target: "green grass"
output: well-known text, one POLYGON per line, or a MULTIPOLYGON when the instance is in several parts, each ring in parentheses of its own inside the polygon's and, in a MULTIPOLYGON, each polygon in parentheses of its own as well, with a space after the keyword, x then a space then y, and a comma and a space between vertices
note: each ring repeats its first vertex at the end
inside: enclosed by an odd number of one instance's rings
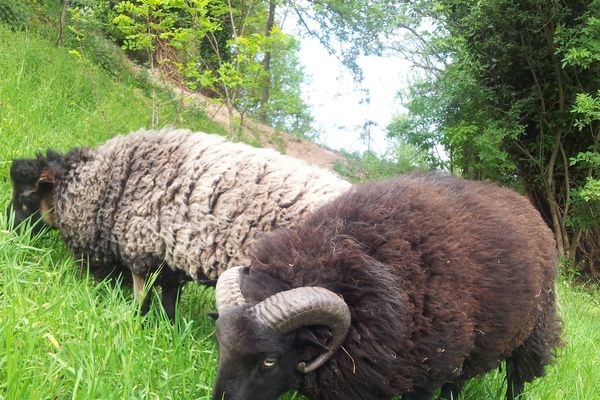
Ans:
MULTIPOLYGON (((532 400, 563 399, 592 400, 600 399, 600 289, 593 287, 586 289, 573 284, 567 279, 560 278, 557 285, 559 304, 559 312, 563 320, 565 346, 558 351, 556 364, 548 367, 546 376, 527 385, 524 398, 532 400)), ((467 385, 462 399, 466 400, 487 399, 504 399, 504 368, 502 372, 496 371, 488 374, 483 377, 471 380, 467 385)))
MULTIPOLYGON (((124 81, 117 81, 100 68, 84 58, 70 53, 67 48, 56 48, 51 42, 23 32, 12 32, 0 24, 0 115, 0 160, 5 162, 11 158, 32 156, 35 150, 51 147, 62 151, 76 145, 93 145, 115 135, 150 126, 152 105, 150 94, 151 89, 147 85, 139 84, 131 77, 124 81)), ((210 121, 199 108, 187 108, 178 111, 177 106, 166 93, 159 91, 159 125, 185 126, 192 129, 224 134, 225 130, 210 121)))
MULTIPOLYGON (((136 306, 130 289, 95 281, 84 275, 55 231, 33 238, 8 231, 4 210, 9 201, 8 165, 12 158, 32 156, 35 149, 50 147, 62 150, 81 144, 94 145, 114 135, 149 125, 150 118, 149 89, 138 83, 125 80, 117 81, 101 69, 32 34, 11 32, 0 26, 0 174, 0 399, 208 399, 216 368, 217 353, 214 340, 214 325, 206 312, 214 309, 213 291, 188 284, 185 288, 176 325, 170 325, 159 310, 154 308, 144 322, 136 313, 136 306)), ((596 289, 583 289, 562 279, 558 284, 561 314, 565 322, 565 347, 560 352, 557 364, 548 369, 548 376, 526 387, 529 399, 600 399, 600 292, 596 289)), ((160 111, 161 123, 212 131, 221 129, 209 124, 201 110, 193 109, 177 114, 172 104, 164 104, 160 111)), ((468 383, 463 399, 500 399, 503 395, 503 374, 497 371, 468 383)))
MULTIPOLYGON (((130 399, 209 399, 216 366, 217 352, 213 336, 214 324, 205 312, 214 309, 212 289, 203 289, 192 284, 186 285, 176 324, 171 326, 159 309, 154 309, 144 323, 136 313, 136 305, 130 290, 95 281, 82 274, 57 234, 51 231, 34 238, 0 230, 0 399, 130 399)), ((560 351, 557 364, 549 368, 547 376, 526 387, 528 399, 600 399, 600 293, 596 290, 584 290, 561 280, 558 285, 562 316, 565 323, 565 347, 560 351)), ((463 399, 503 399, 503 374, 496 371, 468 383, 463 399)), ((8 199, 8 187, 3 186, 0 204, 5 205, 8 199)), ((0 218, 1 227, 6 223, 3 214, 0 218)))
POLYGON ((213 323, 204 313, 214 307, 210 294, 190 285, 185 294, 188 298, 182 306, 178 322, 173 326, 156 310, 143 325, 129 291, 114 287, 107 283, 99 283, 81 274, 57 235, 31 240, 2 231, 0 238, 0 287, 1 291, 0 314, 0 399, 129 399, 208 398, 210 385, 214 377, 216 351, 212 337, 213 323))

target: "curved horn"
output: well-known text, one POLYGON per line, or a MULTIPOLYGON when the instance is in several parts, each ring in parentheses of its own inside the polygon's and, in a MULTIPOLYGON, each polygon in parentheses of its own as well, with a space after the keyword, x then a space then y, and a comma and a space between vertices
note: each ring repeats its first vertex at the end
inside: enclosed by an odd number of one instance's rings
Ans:
POLYGON ((227 270, 220 276, 216 284, 216 300, 218 312, 222 312, 226 308, 233 306, 237 306, 246 304, 246 301, 240 289, 240 279, 244 269, 244 267, 238 266, 239 267, 234 267, 227 270))
POLYGON ((259 321, 276 334, 283 335, 293 331, 301 327, 318 325, 330 327, 333 336, 327 352, 321 355, 308 364, 302 362, 298 364, 297 370, 302 373, 309 373, 319 368, 330 359, 343 343, 350 325, 351 318, 349 308, 340 296, 329 290, 319 287, 302 287, 276 293, 253 307, 259 321))

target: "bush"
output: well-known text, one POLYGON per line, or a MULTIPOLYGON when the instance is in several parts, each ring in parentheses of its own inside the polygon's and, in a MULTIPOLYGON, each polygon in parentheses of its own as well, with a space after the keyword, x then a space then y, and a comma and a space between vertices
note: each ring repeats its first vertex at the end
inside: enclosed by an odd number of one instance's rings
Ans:
POLYGON ((0 22, 6 23, 14 30, 23 30, 32 12, 26 3, 20 0, 0 0, 0 22))
POLYGON ((344 162, 336 161, 334 165, 335 171, 352 182, 358 182, 402 175, 414 171, 426 171, 432 168, 421 158, 413 156, 414 149, 410 148, 410 153, 405 151, 408 147, 402 143, 396 149, 393 154, 381 156, 371 152, 366 152, 362 154, 355 152, 354 153, 342 151, 344 158, 344 162))

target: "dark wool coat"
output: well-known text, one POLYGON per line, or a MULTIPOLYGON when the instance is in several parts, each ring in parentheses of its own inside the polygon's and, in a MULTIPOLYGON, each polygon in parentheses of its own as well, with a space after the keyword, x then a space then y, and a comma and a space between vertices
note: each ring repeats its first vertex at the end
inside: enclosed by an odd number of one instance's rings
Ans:
POLYGON ((341 295, 350 308, 352 320, 350 329, 342 347, 330 361, 318 370, 305 376, 298 389, 313 399, 389 399, 396 394, 409 392, 416 387, 435 388, 447 382, 459 382, 497 367, 500 361, 511 355, 519 360, 519 373, 528 381, 543 374, 543 367, 552 360, 551 349, 559 343, 560 325, 556 315, 554 284, 557 260, 553 235, 526 198, 512 191, 490 183, 474 182, 440 175, 414 175, 358 186, 318 210, 296 229, 274 232, 257 243, 251 270, 268 273, 290 287, 321 286, 341 295))

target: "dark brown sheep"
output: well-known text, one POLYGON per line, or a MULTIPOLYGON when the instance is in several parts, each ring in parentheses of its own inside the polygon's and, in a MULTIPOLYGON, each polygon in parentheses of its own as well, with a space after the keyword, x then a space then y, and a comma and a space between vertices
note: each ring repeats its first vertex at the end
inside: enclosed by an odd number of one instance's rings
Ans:
POLYGON ((491 184, 432 174, 414 175, 361 185, 321 208, 295 229, 276 231, 256 244, 252 266, 228 271, 217 282, 217 338, 220 350, 219 369, 212 399, 272 400, 292 388, 314 399, 389 399, 401 393, 404 399, 430 399, 441 386, 443 398, 457 397, 465 380, 496 368, 506 359, 507 399, 513 399, 523 391, 524 384, 544 374, 544 367, 553 360, 552 351, 560 342, 560 323, 556 314, 555 292, 556 256, 553 235, 526 198, 510 190, 491 184))

